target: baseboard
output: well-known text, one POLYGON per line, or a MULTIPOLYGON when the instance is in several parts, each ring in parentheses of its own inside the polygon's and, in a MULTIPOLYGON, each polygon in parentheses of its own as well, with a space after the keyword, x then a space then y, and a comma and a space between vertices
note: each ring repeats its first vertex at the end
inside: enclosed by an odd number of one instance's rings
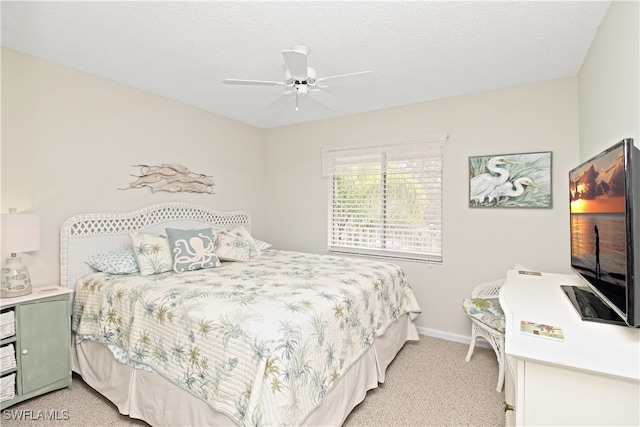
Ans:
MULTIPOLYGON (((431 337, 457 342, 468 345, 470 344, 471 337, 442 331, 428 328, 421 327, 417 327, 419 334, 431 337)), ((475 345, 478 347, 491 348, 489 344, 483 339, 478 340, 477 338, 475 345)))

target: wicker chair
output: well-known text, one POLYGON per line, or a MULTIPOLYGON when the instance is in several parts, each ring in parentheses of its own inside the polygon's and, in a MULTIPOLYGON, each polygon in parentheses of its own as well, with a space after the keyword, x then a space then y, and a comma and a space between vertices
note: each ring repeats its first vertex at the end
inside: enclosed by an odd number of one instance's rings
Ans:
POLYGON ((502 389, 504 381, 504 333, 505 317, 498 300, 500 290, 506 281, 506 279, 502 279, 482 284, 477 286, 473 289, 471 298, 468 298, 463 301, 463 308, 470 317, 472 322, 472 328, 470 346, 465 360, 469 362, 474 351, 475 343, 477 338, 484 338, 491 346, 495 352, 499 367, 498 379, 496 389, 499 393, 502 389))

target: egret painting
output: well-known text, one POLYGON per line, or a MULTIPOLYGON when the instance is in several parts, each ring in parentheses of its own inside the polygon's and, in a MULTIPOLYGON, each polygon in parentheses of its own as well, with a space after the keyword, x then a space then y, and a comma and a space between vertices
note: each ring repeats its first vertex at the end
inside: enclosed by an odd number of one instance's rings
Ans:
POLYGON ((469 157, 469 207, 542 208, 548 208, 552 207, 551 184, 551 152, 537 152, 533 153, 505 154, 469 157))

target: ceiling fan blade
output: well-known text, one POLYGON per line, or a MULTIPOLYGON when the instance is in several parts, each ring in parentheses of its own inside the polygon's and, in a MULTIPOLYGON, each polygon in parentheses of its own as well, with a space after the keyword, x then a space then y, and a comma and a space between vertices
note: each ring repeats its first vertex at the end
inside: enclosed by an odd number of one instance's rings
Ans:
POLYGON ((263 109, 272 110, 278 110, 284 108, 287 103, 291 102, 291 98, 289 95, 293 94, 293 91, 287 91, 281 96, 280 96, 269 103, 263 107, 263 109))
POLYGON ((308 73, 307 66, 307 55, 304 51, 296 50, 283 50, 282 54, 287 67, 292 76, 298 80, 304 80, 308 77, 307 74, 308 73))
POLYGON ((331 110, 335 110, 336 106, 334 102, 334 97, 330 94, 326 92, 317 89, 315 90, 309 90, 309 98, 315 101, 327 108, 331 110))
POLYGON ((316 80, 316 84, 321 87, 331 86, 331 87, 344 85, 371 84, 375 82, 377 77, 374 71, 364 71, 360 72, 324 77, 316 80))
POLYGON ((250 80, 230 79, 223 80, 223 84, 236 85, 242 85, 263 86, 284 86, 286 85, 282 82, 268 81, 250 80))

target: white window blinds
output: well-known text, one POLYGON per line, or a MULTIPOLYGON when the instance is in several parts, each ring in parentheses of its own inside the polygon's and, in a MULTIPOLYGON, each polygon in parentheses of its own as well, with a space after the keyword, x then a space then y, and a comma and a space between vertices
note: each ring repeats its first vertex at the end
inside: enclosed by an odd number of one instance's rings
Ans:
POLYGON ((442 160, 446 135, 382 145, 351 148, 331 148, 323 150, 323 175, 330 177, 330 192, 328 242, 330 252, 340 252, 438 262, 442 262, 442 160))

